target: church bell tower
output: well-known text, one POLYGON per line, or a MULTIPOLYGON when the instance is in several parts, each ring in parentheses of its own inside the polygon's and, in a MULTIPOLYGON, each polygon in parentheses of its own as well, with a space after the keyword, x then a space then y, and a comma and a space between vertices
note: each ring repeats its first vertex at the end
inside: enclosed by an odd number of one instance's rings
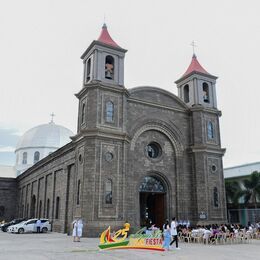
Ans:
POLYGON ((111 84, 119 85, 124 86, 124 57, 126 50, 120 47, 111 37, 107 29, 106 23, 104 24, 100 35, 98 40, 92 42, 91 44, 83 54, 80 58, 83 60, 84 68, 84 74, 83 85, 99 81, 111 84))
POLYGON ((78 127, 78 134, 83 133, 83 131, 95 128, 99 128, 104 126, 115 127, 121 127, 118 116, 118 110, 120 110, 119 98, 114 92, 118 92, 122 93, 126 90, 124 86, 124 58, 127 51, 119 46, 112 38, 109 33, 106 24, 103 24, 100 35, 97 40, 93 41, 82 55, 81 58, 83 61, 84 70, 83 77, 83 87, 80 92, 76 95, 79 100, 78 127), (110 112, 110 117, 108 116, 110 112))
POLYGON ((77 145, 75 153, 77 159, 77 179, 76 183, 82 183, 81 199, 82 207, 77 207, 81 212, 75 211, 77 215, 85 219, 88 223, 88 227, 87 231, 90 236, 98 234, 102 231, 102 225, 99 224, 108 221, 113 229, 118 225, 122 225, 124 220, 123 211, 123 202, 119 199, 123 197, 123 189, 122 185, 124 177, 124 169, 125 147, 127 136, 125 127, 127 119, 125 109, 127 105, 127 97, 129 94, 124 85, 124 59, 126 50, 120 47, 111 37, 104 23, 99 39, 93 41, 81 57, 84 66, 83 85, 81 89, 76 95, 79 101, 78 118, 78 126, 77 135, 73 138, 77 145))
POLYGON ((175 82, 177 85, 178 91, 178 95, 188 106, 201 105, 205 107, 212 108, 217 108, 216 92, 215 87, 217 77, 210 74, 201 66, 195 54, 193 54, 192 60, 188 68, 181 78, 175 82))
POLYGON ((194 220, 199 224, 225 222, 226 218, 226 205, 222 158, 226 150, 221 147, 219 120, 221 113, 217 108, 216 90, 215 86, 217 77, 213 76, 204 69, 199 62, 194 53, 191 62, 188 68, 181 78, 175 82, 178 88, 178 95, 187 105, 190 109, 190 119, 191 137, 189 151, 193 163, 192 168, 192 173, 195 183, 193 192, 194 196, 194 220))

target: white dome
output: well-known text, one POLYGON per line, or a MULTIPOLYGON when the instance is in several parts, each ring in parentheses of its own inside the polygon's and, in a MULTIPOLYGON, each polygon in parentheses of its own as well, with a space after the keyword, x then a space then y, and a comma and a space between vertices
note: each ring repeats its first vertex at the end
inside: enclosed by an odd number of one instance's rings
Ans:
POLYGON ((17 175, 19 175, 33 165, 50 154, 71 141, 70 136, 75 135, 70 130, 62 126, 54 124, 52 121, 48 124, 40 125, 29 130, 21 137, 16 147, 15 153, 16 155, 16 164, 15 166, 17 175))
POLYGON ((51 122, 52 123, 37 126, 27 131, 20 139, 16 147, 16 151, 27 148, 55 148, 57 149, 70 142, 71 141, 70 136, 74 136, 73 132, 62 126, 54 124, 56 123, 51 122))

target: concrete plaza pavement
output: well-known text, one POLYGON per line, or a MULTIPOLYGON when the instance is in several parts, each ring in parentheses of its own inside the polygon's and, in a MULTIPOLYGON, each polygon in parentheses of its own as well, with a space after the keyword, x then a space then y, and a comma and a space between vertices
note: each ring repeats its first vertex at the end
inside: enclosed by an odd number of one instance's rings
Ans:
POLYGON ((219 259, 223 260, 228 259, 240 260, 251 259, 260 259, 260 240, 252 240, 252 242, 245 244, 223 245, 211 245, 180 243, 181 250, 172 249, 172 250, 165 252, 138 250, 120 250, 100 251, 98 248, 99 238, 82 238, 80 242, 72 242, 72 237, 67 235, 58 233, 36 234, 14 234, 4 233, 0 231, 0 260, 45 260, 50 259, 57 260, 61 259, 64 260, 70 259, 77 260, 89 260, 93 259, 97 260, 126 260, 131 259, 135 260, 170 259, 178 259, 182 260, 191 259, 219 259))

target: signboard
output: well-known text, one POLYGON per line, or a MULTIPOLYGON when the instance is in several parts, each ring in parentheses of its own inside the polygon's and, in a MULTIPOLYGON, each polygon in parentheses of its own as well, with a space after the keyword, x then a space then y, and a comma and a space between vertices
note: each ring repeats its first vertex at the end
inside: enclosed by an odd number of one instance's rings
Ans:
POLYGON ((207 214, 204 212, 200 212, 199 215, 199 219, 203 220, 207 219, 207 214))
POLYGON ((119 230, 112 234, 110 232, 110 227, 103 232, 100 237, 100 241, 99 248, 104 250, 111 249, 142 249, 151 250, 164 251, 163 245, 162 234, 161 230, 156 230, 152 231, 147 234, 145 232, 145 228, 142 229, 135 233, 131 235, 127 239, 128 232, 130 228, 130 224, 125 222, 124 228, 119 230))

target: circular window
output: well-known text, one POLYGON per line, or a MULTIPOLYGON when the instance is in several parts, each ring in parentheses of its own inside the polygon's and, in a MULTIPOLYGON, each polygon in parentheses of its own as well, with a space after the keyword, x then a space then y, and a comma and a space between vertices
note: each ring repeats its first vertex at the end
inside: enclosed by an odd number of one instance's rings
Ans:
POLYGON ((161 148, 159 144, 154 142, 153 142, 149 144, 148 144, 146 148, 146 152, 147 156, 153 159, 154 159, 160 156, 161 154, 161 148))
POLYGON ((216 172, 217 168, 216 165, 213 164, 211 167, 212 172, 216 172))
POLYGON ((113 154, 109 152, 108 151, 105 155, 105 160, 107 161, 111 161, 113 158, 113 154))

